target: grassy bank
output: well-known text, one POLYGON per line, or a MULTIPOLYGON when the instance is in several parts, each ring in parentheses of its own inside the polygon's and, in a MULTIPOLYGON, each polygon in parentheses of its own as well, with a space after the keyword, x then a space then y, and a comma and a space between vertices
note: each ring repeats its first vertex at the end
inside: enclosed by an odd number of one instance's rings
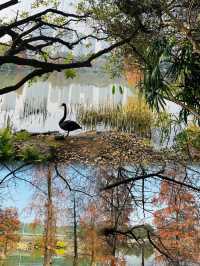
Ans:
POLYGON ((152 128, 154 123, 154 115, 145 102, 144 99, 139 96, 131 97, 128 100, 127 104, 123 105, 114 106, 111 104, 107 104, 89 108, 81 106, 78 111, 78 120, 84 126, 93 130, 100 124, 103 124, 104 128, 108 129, 112 129, 123 132, 134 133, 140 136, 145 137, 150 137, 152 128))

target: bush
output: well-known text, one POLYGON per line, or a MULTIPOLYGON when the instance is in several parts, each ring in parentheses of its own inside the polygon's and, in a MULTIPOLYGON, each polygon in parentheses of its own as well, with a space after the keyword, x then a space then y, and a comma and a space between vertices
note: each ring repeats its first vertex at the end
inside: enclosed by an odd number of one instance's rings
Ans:
POLYGON ((12 140, 13 136, 11 130, 9 128, 5 128, 0 130, 0 160, 7 160, 11 159, 14 155, 14 153, 13 138, 12 140))
POLYGON ((47 156, 43 155, 35 146, 30 146, 32 145, 28 146, 27 146, 22 149, 19 155, 19 156, 22 161, 31 162, 43 162, 47 160, 48 159, 47 156))
POLYGON ((15 140, 18 141, 26 141, 30 139, 30 133, 29 133, 25 130, 21 130, 21 131, 16 133, 15 136, 15 140))
POLYGON ((24 130, 19 132, 15 134, 13 134, 9 126, 7 128, 1 129, 0 130, 0 161, 16 160, 16 159, 27 162, 31 163, 38 162, 44 162, 53 158, 54 154, 55 147, 52 145, 50 147, 50 151, 46 151, 42 150, 42 151, 33 144, 28 144, 31 139, 31 135, 26 131, 24 130), (24 142, 25 143, 20 143, 20 142, 24 142))
POLYGON ((195 148, 200 150, 200 127, 192 124, 193 125, 190 125, 185 129, 177 135, 176 139, 176 143, 178 147, 182 148, 186 148, 187 146, 191 146, 195 148))

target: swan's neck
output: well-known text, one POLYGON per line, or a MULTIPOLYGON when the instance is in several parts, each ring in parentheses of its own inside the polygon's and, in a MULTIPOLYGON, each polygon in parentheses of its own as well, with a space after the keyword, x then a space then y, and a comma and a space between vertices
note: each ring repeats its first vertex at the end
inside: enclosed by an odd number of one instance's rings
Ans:
POLYGON ((62 118, 59 123, 60 124, 64 122, 66 118, 67 113, 67 109, 65 104, 64 109, 64 114, 62 118))

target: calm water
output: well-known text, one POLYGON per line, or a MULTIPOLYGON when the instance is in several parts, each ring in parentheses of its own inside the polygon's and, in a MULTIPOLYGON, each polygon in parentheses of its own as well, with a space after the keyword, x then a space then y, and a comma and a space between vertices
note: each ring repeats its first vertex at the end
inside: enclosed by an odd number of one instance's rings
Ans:
MULTIPOLYGON (((125 104, 130 96, 134 93, 127 86, 126 82, 121 80, 111 80, 107 75, 100 72, 86 72, 88 71, 79 73, 75 79, 65 79, 62 73, 54 74, 47 81, 40 80, 30 86, 26 84, 26 85, 16 91, 0 97, 0 127, 5 126, 8 116, 14 129, 17 130, 25 129, 32 132, 36 132, 55 131, 59 130, 58 123, 63 114, 63 108, 59 106, 64 102, 68 105, 68 115, 67 119, 76 119, 76 111, 79 106, 97 106, 102 104, 111 103, 115 105, 120 104, 125 104), (117 89, 113 96, 112 90, 113 84, 123 86, 124 90, 123 95, 117 89)), ((22 77, 22 73, 9 73, 7 74, 0 72, 0 81, 2 85, 6 86, 18 80, 22 77)))
MULTIPOLYGON (((74 80, 68 79, 67 81, 61 73, 52 75, 49 80, 43 81, 41 80, 31 86, 27 85, 24 86, 15 92, 2 96, 0 96, 0 128, 5 126, 8 120, 9 119, 13 128, 17 130, 25 129, 31 132, 38 132, 55 131, 59 130, 58 123, 63 114, 63 110, 59 105, 64 102, 68 104, 68 119, 76 119, 76 111, 80 105, 83 106, 96 106, 107 103, 114 103, 112 105, 125 104, 134 93, 132 89, 128 87, 127 83, 122 80, 112 80, 105 74, 98 72, 81 72, 74 80), (113 84, 123 86, 124 90, 123 95, 117 89, 114 95, 112 92, 113 84)), ((31 256, 27 254, 18 254, 0 262, 0 266, 42 266, 43 258, 31 256)), ((0 73, 0 81, 2 85, 6 86, 15 82, 22 77, 22 73, 0 73)), ((141 256, 126 256, 127 266, 141 266, 141 256)), ((64 258, 54 258, 53 266, 72 266, 72 261, 64 258)), ((145 261, 145 266, 150 266, 154 265, 152 256, 145 261)), ((173 112, 177 110, 174 105, 169 105, 169 110, 173 112)), ((89 266, 88 262, 84 261, 79 266, 89 266)))
MULTIPOLYGON (((41 257, 35 257, 27 255, 21 255, 17 256, 11 256, 7 259, 3 261, 0 262, 0 266, 42 266, 43 264, 43 258, 41 257)), ((72 265, 72 261, 68 259, 60 258, 54 258, 53 263, 53 265, 58 266, 70 266, 72 265)), ((83 263, 79 265, 81 266, 85 266, 88 265, 83 262, 83 263)))
MULTIPOLYGON (((24 221, 24 225, 21 230, 21 243, 27 243, 26 234, 30 233, 27 226, 25 226, 25 223, 29 223, 34 220, 35 214, 37 218, 37 211, 32 213, 26 212, 27 208, 33 200, 34 191, 32 187, 28 184, 19 180, 17 183, 12 182, 8 182, 6 187, 3 190, 5 194, 4 201, 1 203, 3 207, 16 207, 20 216, 20 220, 24 221)), ((43 259, 39 250, 34 250, 34 256, 29 253, 22 250, 15 253, 14 255, 9 257, 5 260, 0 262, 0 266, 43 266, 43 259)), ((73 188, 75 184, 79 184, 76 188, 82 188, 83 190, 82 184, 88 187, 90 182, 89 173, 93 176, 91 168, 86 169, 80 166, 78 169, 82 172, 85 177, 81 176, 81 181, 80 179, 80 175, 75 176, 76 168, 65 169, 69 176, 73 174, 73 180, 71 184, 73 188)), ((127 250, 121 251, 125 254, 130 254, 126 258, 126 266, 141 266, 141 254, 140 250, 133 248, 127 252, 127 250)), ((61 257, 55 257, 54 260, 53 266, 72 266, 72 260, 61 257)), ((151 250, 147 249, 145 253, 145 257, 147 258, 145 266, 152 266, 153 259, 151 250)), ((35 175, 32 169, 27 168, 27 170, 17 175, 23 178, 30 178, 35 175)), ((78 266, 90 266, 86 259, 80 262, 78 266)), ((59 199, 57 204, 55 201, 55 206, 60 206, 62 213, 63 211, 62 204, 59 199)), ((69 205, 70 198, 68 194, 67 201, 63 203, 65 207, 69 205)), ((0 175, 5 176, 8 170, 4 171, 0 170, 0 175)), ((66 210, 68 220, 67 221, 70 225, 71 221, 71 218, 66 210)), ((73 248, 71 242, 68 242, 67 249, 73 248)), ((58 181, 57 179, 54 179, 53 185, 56 186, 58 181)), ((59 225, 59 221, 63 223, 62 216, 57 220, 59 225)), ((82 207, 84 204, 84 198, 81 193, 82 199, 82 207)), ((36 234, 40 234, 41 226, 39 230, 34 233, 36 234)), ((58 214, 60 214, 58 207, 57 209, 58 214)), ((43 209, 43 202, 41 206, 43 209)), ((40 177, 42 179, 42 173, 40 177)), ((98 264, 97 266, 102 266, 98 264)))
MULTIPOLYGON (((27 255, 20 255, 16 256, 10 256, 8 259, 0 261, 0 266, 42 266, 43 264, 43 258, 41 257, 37 257, 37 258, 27 255)), ((60 258, 58 257, 53 259, 53 266, 71 266, 73 265, 72 260, 64 258, 60 258)), ((141 259, 140 257, 132 256, 128 256, 127 258, 127 262, 126 266, 140 266, 141 264, 141 259)), ((153 261, 153 257, 150 257, 149 259, 145 261, 145 266, 152 266, 154 265, 153 261)), ((90 264, 85 260, 84 260, 78 264, 81 266, 89 266, 90 264)), ((99 264, 96 265, 100 266, 99 264)))

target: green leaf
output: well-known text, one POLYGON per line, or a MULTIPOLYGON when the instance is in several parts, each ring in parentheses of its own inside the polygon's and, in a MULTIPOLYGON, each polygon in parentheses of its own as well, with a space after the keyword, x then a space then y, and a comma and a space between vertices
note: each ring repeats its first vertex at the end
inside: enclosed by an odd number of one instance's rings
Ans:
POLYGON ((65 64, 69 64, 72 63, 72 62, 74 58, 74 56, 72 52, 69 52, 66 57, 64 61, 65 64))
POLYGON ((46 61, 44 62, 47 62, 49 58, 49 54, 47 52, 43 52, 42 54, 42 58, 46 61))
POLYGON ((120 84, 119 89, 119 91, 122 95, 124 91, 124 90, 122 86, 120 84))
POLYGON ((65 78, 68 78, 66 79, 71 78, 72 79, 76 77, 76 71, 73 69, 69 69, 65 70, 65 78))
POLYGON ((112 87, 112 93, 114 96, 116 89, 115 85, 114 84, 112 87))

